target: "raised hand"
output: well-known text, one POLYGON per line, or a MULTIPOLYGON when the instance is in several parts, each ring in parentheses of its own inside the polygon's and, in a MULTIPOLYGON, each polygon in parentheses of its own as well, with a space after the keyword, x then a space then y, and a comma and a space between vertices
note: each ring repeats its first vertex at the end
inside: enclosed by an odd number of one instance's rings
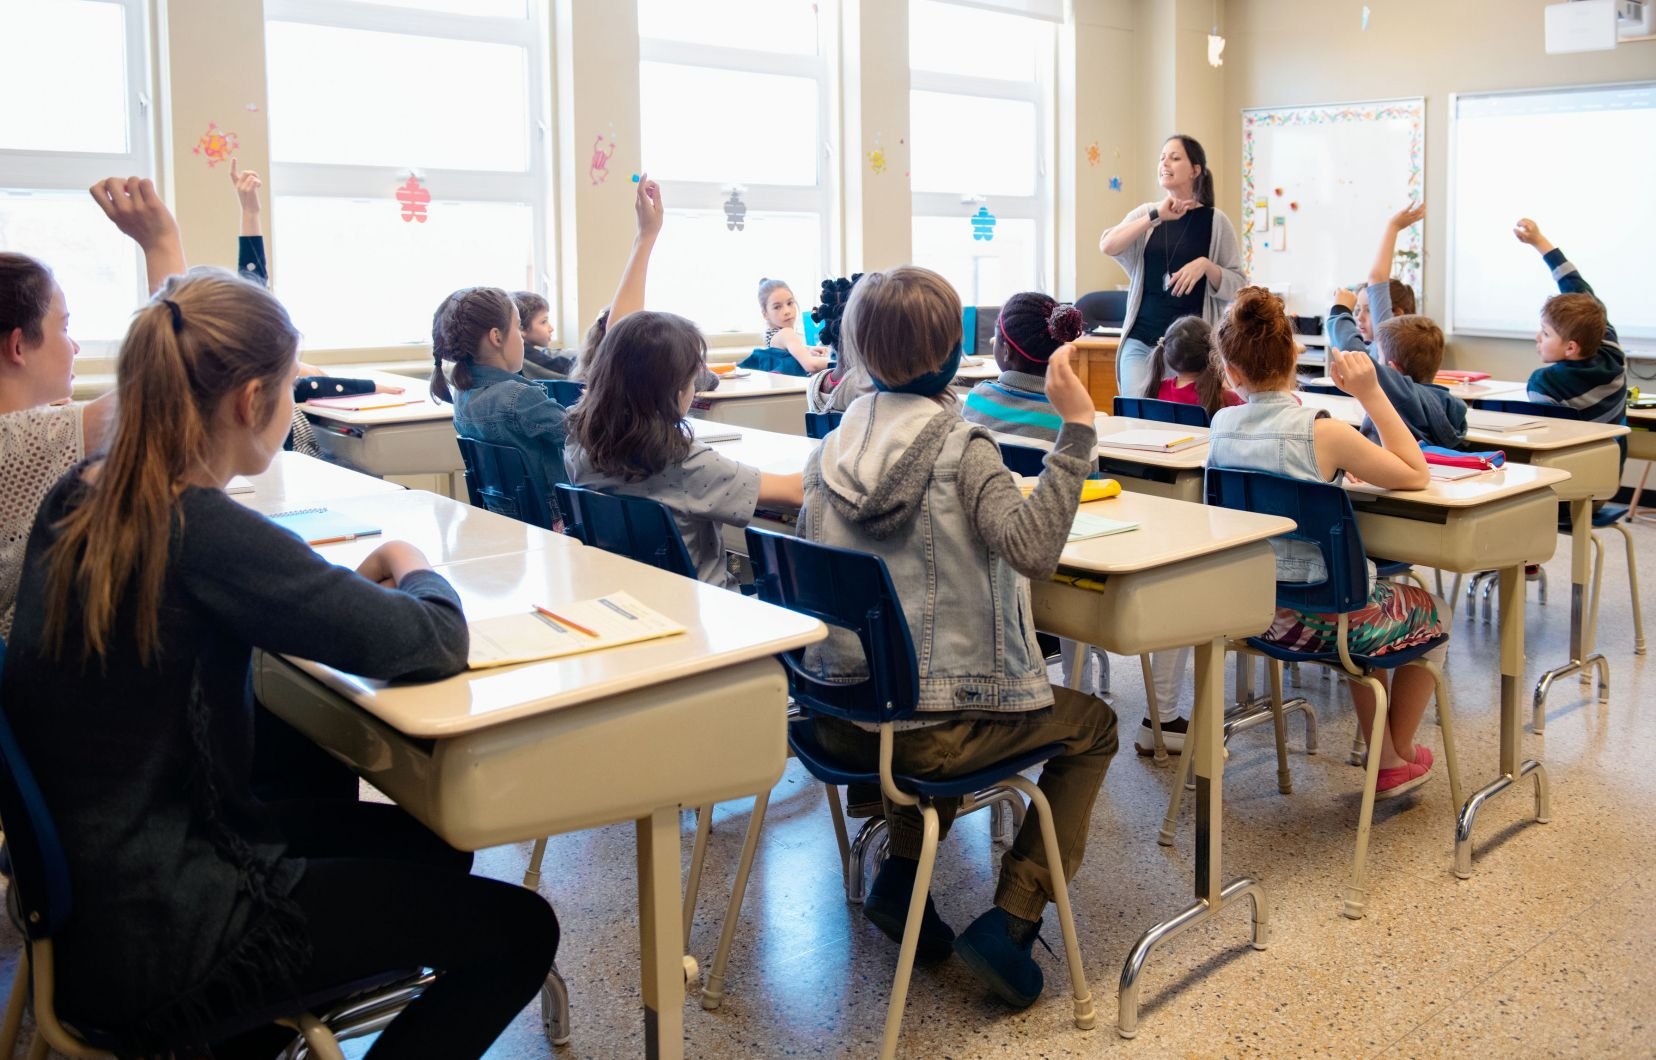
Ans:
POLYGON ((1412 203, 1396 213, 1388 221, 1389 226, 1395 231, 1399 232, 1421 221, 1425 217, 1426 207, 1424 201, 1412 203))
POLYGON ((1355 311, 1357 300, 1357 296, 1355 292, 1347 288, 1341 287, 1334 290, 1332 298, 1333 304, 1344 307, 1349 310, 1355 311))
POLYGON ((664 206, 662 202, 659 183, 648 178, 647 174, 641 174, 637 186, 635 196, 635 210, 638 232, 641 237, 653 237, 659 233, 663 223, 664 206))
POLYGON ((1328 355, 1328 374, 1339 388, 1365 404, 1376 395, 1383 396, 1373 362, 1369 355, 1360 351, 1347 351, 1331 350, 1328 355))
POLYGON ((1046 380, 1046 396, 1065 423, 1093 424, 1096 410, 1091 396, 1071 366, 1071 358, 1075 351, 1074 344, 1065 343, 1049 359, 1046 380))

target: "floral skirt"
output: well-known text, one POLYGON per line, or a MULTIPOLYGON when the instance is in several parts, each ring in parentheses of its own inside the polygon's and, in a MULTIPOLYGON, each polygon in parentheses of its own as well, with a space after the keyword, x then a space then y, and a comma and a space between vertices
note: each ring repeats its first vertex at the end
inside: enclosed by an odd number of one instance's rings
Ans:
MULTIPOLYGON (((1377 580, 1365 606, 1349 615, 1348 646, 1351 653, 1361 655, 1382 655, 1403 650, 1435 639, 1446 633, 1438 615, 1436 598, 1418 586, 1377 580)), ((1301 612, 1290 608, 1279 608, 1271 626, 1262 639, 1287 649, 1308 652, 1337 651, 1338 615, 1301 612)))

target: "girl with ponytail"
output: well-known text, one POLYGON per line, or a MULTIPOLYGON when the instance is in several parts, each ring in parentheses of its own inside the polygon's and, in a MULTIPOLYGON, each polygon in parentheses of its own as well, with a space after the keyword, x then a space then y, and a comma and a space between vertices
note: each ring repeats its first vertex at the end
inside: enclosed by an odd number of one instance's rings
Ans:
POLYGON ((1079 309, 1045 294, 1031 291, 1012 295, 1001 308, 996 325, 993 349, 1001 374, 997 380, 981 382, 970 391, 964 403, 963 418, 998 432, 1051 442, 1056 439, 1063 420, 1053 409, 1045 393, 1048 361, 1059 348, 1079 337, 1085 326, 1079 309))
POLYGON ((1225 387, 1222 372, 1213 351, 1212 329, 1200 317, 1188 316, 1175 321, 1157 344, 1152 354, 1148 377, 1142 396, 1177 403, 1201 405, 1210 418, 1219 408, 1242 403, 1241 397, 1225 387))
POLYGON ((440 969, 440 981, 384 1030, 374 1056, 478 1056, 538 989, 556 948, 556 922, 543 899, 521 888, 469 876, 470 856, 451 850, 395 807, 344 800, 263 801, 254 789, 253 770, 288 766, 272 758, 250 689, 253 650, 291 654, 372 679, 433 680, 465 669, 469 634, 456 592, 405 541, 381 544, 355 571, 328 563, 300 538, 223 492, 232 476, 262 473, 280 448, 292 415, 299 335, 272 294, 226 270, 202 268, 169 279, 133 320, 117 361, 118 410, 107 455, 75 466, 48 492, 29 538, 15 622, 0 684, 7 716, 51 806, 76 887, 75 917, 56 935, 58 1012, 66 1020, 107 1030, 123 1054, 275 1055, 294 1033, 245 1018, 387 972, 420 966, 440 969))

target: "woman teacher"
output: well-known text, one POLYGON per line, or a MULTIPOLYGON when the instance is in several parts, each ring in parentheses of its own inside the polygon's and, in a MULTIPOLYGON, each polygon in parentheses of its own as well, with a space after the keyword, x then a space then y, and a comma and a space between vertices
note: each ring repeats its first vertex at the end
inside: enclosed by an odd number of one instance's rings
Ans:
POLYGON ((1214 184, 1203 147, 1193 138, 1178 133, 1165 141, 1159 160, 1159 184, 1166 194, 1160 202, 1143 203, 1100 237, 1100 251, 1118 261, 1131 279, 1116 367, 1118 392, 1126 397, 1142 395, 1153 348, 1173 320, 1193 314, 1216 326, 1229 302, 1244 283, 1238 238, 1231 220, 1214 205, 1214 184))

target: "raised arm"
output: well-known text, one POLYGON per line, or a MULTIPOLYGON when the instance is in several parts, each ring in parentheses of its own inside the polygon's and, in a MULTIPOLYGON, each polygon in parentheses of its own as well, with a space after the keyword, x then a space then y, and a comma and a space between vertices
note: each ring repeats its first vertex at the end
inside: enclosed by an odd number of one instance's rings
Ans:
POLYGON ((1514 235, 1520 242, 1531 246, 1542 256, 1544 263, 1548 265, 1561 293, 1583 293, 1594 294, 1593 289, 1577 269, 1540 230, 1534 221, 1528 218, 1521 218, 1513 228, 1514 235))
MULTIPOLYGON (((1424 202, 1415 202, 1397 212, 1386 222, 1379 245, 1376 258, 1369 271, 1368 280, 1370 284, 1386 283, 1391 279, 1397 238, 1405 230, 1423 219, 1426 210, 1424 202)), ((1381 320, 1375 319, 1377 325, 1381 320)))
POLYGON ((641 174, 635 194, 635 210, 637 221, 637 233, 619 284, 611 301, 608 323, 609 328, 629 313, 644 309, 648 262, 663 222, 663 208, 659 184, 641 174))
POLYGON ((149 291, 154 294, 169 276, 184 273, 186 265, 177 223, 149 179, 133 176, 125 179, 110 177, 95 184, 88 190, 93 199, 117 228, 136 242, 144 253, 149 291))
POLYGON ((1341 469, 1384 489, 1424 489, 1430 480, 1429 468, 1414 436, 1381 387, 1373 361, 1361 351, 1329 351, 1329 370, 1337 385, 1358 400, 1379 434, 1381 444, 1378 448, 1349 424, 1331 419, 1317 420, 1316 433, 1319 466, 1326 476, 1341 469))
POLYGON ((1130 250, 1158 224, 1166 220, 1176 220, 1198 204, 1193 200, 1178 200, 1169 194, 1159 203, 1137 206, 1125 216, 1122 221, 1108 229, 1101 235, 1099 247, 1102 253, 1119 259, 1130 250), (1150 216, 1153 210, 1156 215, 1153 221, 1150 216))

